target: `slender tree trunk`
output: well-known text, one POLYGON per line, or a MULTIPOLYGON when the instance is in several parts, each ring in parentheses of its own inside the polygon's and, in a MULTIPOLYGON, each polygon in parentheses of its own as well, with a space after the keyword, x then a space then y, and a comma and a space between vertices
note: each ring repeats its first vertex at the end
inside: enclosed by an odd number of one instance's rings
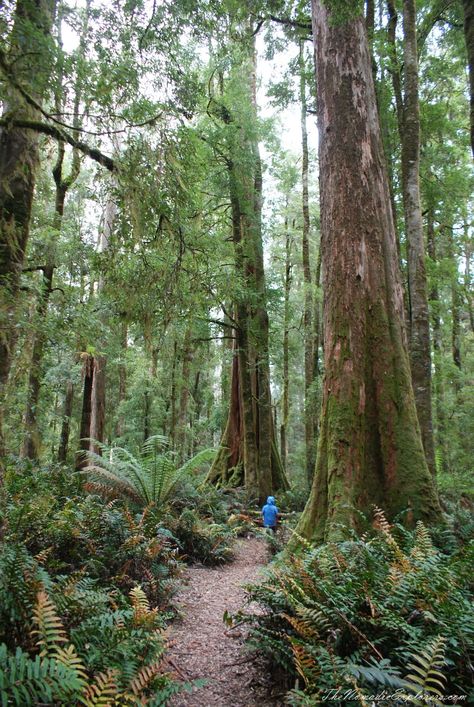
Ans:
MULTIPOLYGON (((4 393, 9 373, 16 336, 16 308, 19 290, 20 277, 28 240, 35 180, 39 159, 37 134, 32 131, 8 126, 0 129, 0 415, 4 404, 4 393)), ((56 0, 40 0, 33 2, 26 0, 17 0, 11 40, 12 55, 17 59, 21 55, 22 61, 15 64, 24 68, 18 78, 40 104, 45 87, 47 59, 44 55, 46 45, 36 41, 37 33, 50 34, 56 0)), ((13 117, 17 119, 37 119, 36 111, 24 102, 15 89, 9 88, 4 99, 4 118, 13 117)), ((2 52, 0 57, 3 73, 10 74, 8 59, 2 52)), ((0 416, 0 455, 4 454, 4 443, 0 416)))
MULTIPOLYGON (((452 358, 455 365, 460 371, 462 368, 461 343, 461 335, 460 312, 461 301, 458 278, 458 266, 455 251, 453 232, 453 226, 447 227, 448 245, 448 253, 452 263, 451 292, 451 311, 452 319, 451 340, 452 358)), ((456 389, 459 393, 459 385, 456 381, 456 389)))
POLYGON ((58 449, 58 461, 66 464, 69 442, 70 430, 70 426, 73 408, 74 394, 74 387, 72 382, 68 381, 66 385, 66 390, 64 400, 59 448, 58 449))
POLYGON ((176 391, 176 380, 177 356, 177 342, 175 339, 173 346, 173 357, 171 377, 170 408, 171 406, 170 417, 170 437, 173 448, 174 448, 176 440, 177 415, 176 412, 176 400, 177 396, 176 391))
POLYGON ((464 15, 464 32, 467 52, 470 89, 470 133, 472 154, 474 159, 474 5, 471 0, 462 0, 464 15))
POLYGON ((143 438, 143 442, 146 442, 150 435, 150 393, 147 388, 144 393, 144 419, 143 438))
POLYGON ((190 381, 191 367, 193 359, 193 352, 191 344, 191 331, 189 327, 186 331, 183 345, 182 364, 180 387, 179 406, 177 428, 177 443, 176 445, 178 453, 181 459, 185 459, 188 437, 188 411, 190 391, 190 381))
MULTIPOLYGON (((45 332, 41 328, 35 332, 28 379, 26 407, 23 418, 24 430, 24 437, 21 454, 24 458, 37 459, 39 455, 40 445, 40 436, 38 426, 38 408, 42 375, 43 352, 45 341, 45 332)), ((47 313, 49 299, 52 288, 54 265, 48 265, 43 268, 43 277, 42 291, 39 298, 36 315, 36 325, 40 328, 47 313)))
POLYGON ((440 511, 432 477, 426 465, 411 382, 403 317, 403 299, 398 267, 396 243, 364 19, 360 16, 336 23, 321 0, 313 0, 312 4, 318 86, 318 112, 320 167, 322 249, 324 300, 325 373, 321 429, 315 477, 310 497, 296 531, 305 537, 319 540, 340 538, 342 528, 357 527, 360 511, 370 514, 374 503, 385 510, 390 518, 408 508, 410 521, 418 517, 428 521, 436 519, 440 511))
MULTIPOLYGON (((101 353, 95 356, 94 361, 95 370, 93 380, 92 403, 91 430, 91 450, 100 454, 100 446, 94 443, 96 442, 103 443, 105 436, 106 412, 106 373, 107 359, 105 355, 101 353)), ((103 227, 100 233, 98 250, 102 253, 107 251, 112 234, 117 213, 117 208, 115 203, 110 196, 105 207, 104 222, 103 227)), ((102 323, 104 325, 100 343, 100 348, 105 348, 107 323, 105 316, 102 323)), ((103 292, 105 284, 103 277, 101 275, 98 285, 98 296, 103 292)))
POLYGON ((464 252, 465 260, 464 283, 465 296, 467 304, 469 317, 469 322, 471 333, 474 333, 474 295, 472 286, 471 267, 471 261, 473 253, 474 244, 469 234, 469 223, 465 222, 463 226, 464 233, 465 253, 464 252))
MULTIPOLYGON (((288 228, 288 220, 286 216, 285 221, 285 266, 284 289, 284 312, 283 335, 283 380, 282 403, 282 418, 280 428, 280 452, 283 468, 287 472, 288 442, 287 437, 289 414, 289 322, 290 307, 289 309, 292 275, 291 274, 292 267, 291 262, 291 247, 292 243, 288 228)), ((288 198, 287 200, 286 208, 288 208, 288 198)))
POLYGON ((304 52, 303 42, 301 40, 299 49, 300 113, 302 153, 302 207, 303 219, 302 242, 302 256, 304 287, 304 312, 303 316, 304 338, 304 367, 305 377, 304 381, 305 391, 304 414, 305 436, 306 470, 306 477, 310 486, 314 475, 315 455, 315 429, 314 425, 315 413, 311 391, 314 378, 314 354, 313 347, 314 343, 313 320, 313 290, 310 259, 309 244, 310 221, 309 204, 308 172, 309 160, 307 128, 307 109, 304 52))
POLYGON ((79 470, 83 468, 87 465, 87 453, 90 448, 91 426, 93 380, 95 369, 93 356, 89 354, 84 354, 83 359, 83 376, 84 380, 83 387, 83 396, 80 429, 79 447, 76 458, 76 469, 79 470))
MULTIPOLYGON (((119 412, 116 427, 116 436, 120 437, 123 435, 125 427, 125 420, 123 412, 120 409, 126 398, 127 382, 127 370, 124 358, 123 357, 118 366, 119 380, 118 402, 119 412)), ((124 318, 121 323, 120 344, 122 355, 125 358, 128 344, 128 327, 127 322, 124 318)))
MULTIPOLYGON (((440 310, 440 300, 437 280, 433 276, 430 294, 430 299, 432 310, 434 357, 435 369, 433 384, 437 425, 436 435, 438 447, 441 453, 441 468, 444 473, 450 473, 450 459, 449 436, 446 429, 445 398, 445 389, 443 368, 442 364, 443 358, 442 332, 440 310)), ((433 208, 429 208, 427 216, 427 235, 428 255, 433 263, 437 263, 436 233, 435 235, 433 208)))
POLYGON ((434 475, 435 469, 431 399, 431 354, 429 316, 422 215, 419 181, 420 157, 420 126, 418 84, 418 61, 416 39, 416 11, 415 0, 404 0, 403 7, 404 51, 404 104, 402 134, 402 180, 406 235, 408 252, 408 267, 410 314, 410 347, 412 381, 425 454, 429 469, 434 475))

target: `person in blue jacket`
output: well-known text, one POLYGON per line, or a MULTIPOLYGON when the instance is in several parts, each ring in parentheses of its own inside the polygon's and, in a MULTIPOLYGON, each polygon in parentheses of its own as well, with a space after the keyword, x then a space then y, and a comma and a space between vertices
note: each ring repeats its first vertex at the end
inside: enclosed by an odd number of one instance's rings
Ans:
POLYGON ((275 499, 273 496, 269 496, 266 503, 262 509, 263 523, 264 527, 269 529, 274 533, 276 529, 279 510, 275 503, 275 499))

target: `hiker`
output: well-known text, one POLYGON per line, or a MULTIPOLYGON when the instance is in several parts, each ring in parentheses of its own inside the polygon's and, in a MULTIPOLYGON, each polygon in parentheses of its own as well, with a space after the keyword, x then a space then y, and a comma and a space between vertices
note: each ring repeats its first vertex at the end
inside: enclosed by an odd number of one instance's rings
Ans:
POLYGON ((275 533, 276 529, 279 510, 275 503, 275 499, 273 496, 269 496, 266 503, 262 509, 263 522, 264 528, 269 529, 273 533, 275 533))

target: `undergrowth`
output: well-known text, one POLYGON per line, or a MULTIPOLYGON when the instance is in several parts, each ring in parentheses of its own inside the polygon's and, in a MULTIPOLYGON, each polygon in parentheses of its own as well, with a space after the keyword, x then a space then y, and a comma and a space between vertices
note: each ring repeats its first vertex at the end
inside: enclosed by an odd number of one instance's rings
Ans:
POLYGON ((249 600, 257 602, 264 611, 246 616, 251 625, 250 646, 266 655, 275 675, 289 689, 289 704, 315 705, 327 700, 336 705, 370 705, 370 695, 379 694, 378 704, 441 704, 444 695, 458 695, 466 705, 474 699, 473 649, 474 633, 474 613, 472 605, 472 568, 474 557, 474 542, 466 538, 460 543, 452 527, 438 533, 443 549, 437 548, 425 526, 419 522, 415 531, 388 524, 382 512, 376 511, 373 533, 342 542, 315 547, 307 546, 299 556, 284 555, 273 567, 263 583, 249 588, 249 600))
MULTIPOLYGON (((154 500, 122 496, 116 483, 109 489, 105 478, 101 488, 84 487, 84 476, 61 466, 38 467, 16 460, 7 471, 0 512, 5 537, 0 550, 0 705, 19 705, 166 705, 173 693, 190 686, 176 682, 172 667, 166 663, 165 634, 172 613, 171 599, 179 584, 180 573, 186 559, 213 565, 231 559, 234 533, 227 524, 227 507, 213 489, 197 491, 202 481, 193 468, 174 479, 173 494, 162 494, 154 500), (199 503, 193 503, 199 493, 199 503)), ((157 483, 161 467, 169 478, 169 465, 157 465, 157 483)))

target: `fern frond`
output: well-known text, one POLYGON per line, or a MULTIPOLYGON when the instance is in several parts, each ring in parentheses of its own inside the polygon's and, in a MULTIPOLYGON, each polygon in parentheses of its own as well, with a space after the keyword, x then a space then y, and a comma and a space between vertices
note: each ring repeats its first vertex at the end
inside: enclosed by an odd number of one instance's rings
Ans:
POLYGON ((294 660, 296 670, 303 679, 307 687, 310 688, 315 684, 319 670, 318 666, 315 660, 305 649, 300 643, 290 638, 291 649, 292 649, 294 660))
POLYGON ((150 665, 144 666, 138 673, 130 683, 129 687, 135 696, 141 696, 146 689, 150 687, 150 685, 156 676, 162 672, 162 661, 160 660, 150 665))
POLYGON ((434 701, 438 698, 442 698, 445 686, 446 679, 440 668, 445 662, 444 657, 446 645, 446 638, 439 636, 431 641, 422 653, 412 655, 413 662, 407 666, 412 672, 407 675, 405 679, 408 687, 415 693, 422 692, 429 693, 434 696, 434 701))
POLYGON ((88 678, 84 664, 82 660, 77 653, 74 645, 70 644, 65 647, 57 646, 54 650, 53 656, 57 662, 74 672, 78 680, 87 685, 88 678))
POLYGON ((36 603, 33 610, 33 624, 38 627, 30 632, 33 638, 35 636, 36 645, 41 649, 40 654, 41 657, 47 656, 57 644, 67 642, 65 631, 61 620, 57 614, 55 605, 44 590, 37 593, 36 603))
POLYGON ((416 522, 415 537, 415 544, 410 553, 412 557, 418 560, 424 560, 435 552, 429 531, 421 521, 416 522))
POLYGON ((306 620, 301 620, 297 618, 284 613, 283 612, 282 617, 286 619, 294 629, 301 638, 306 639, 319 639, 319 632, 306 620))
POLYGON ((150 612, 150 607, 149 602, 146 596, 141 587, 142 586, 137 585, 130 590, 129 594, 131 598, 132 605, 136 611, 144 612, 146 613, 150 612))
POLYGON ((110 707, 114 704, 119 693, 116 682, 117 671, 110 669, 105 673, 100 673, 95 679, 95 683, 88 687, 82 699, 82 704, 86 707, 110 707))

